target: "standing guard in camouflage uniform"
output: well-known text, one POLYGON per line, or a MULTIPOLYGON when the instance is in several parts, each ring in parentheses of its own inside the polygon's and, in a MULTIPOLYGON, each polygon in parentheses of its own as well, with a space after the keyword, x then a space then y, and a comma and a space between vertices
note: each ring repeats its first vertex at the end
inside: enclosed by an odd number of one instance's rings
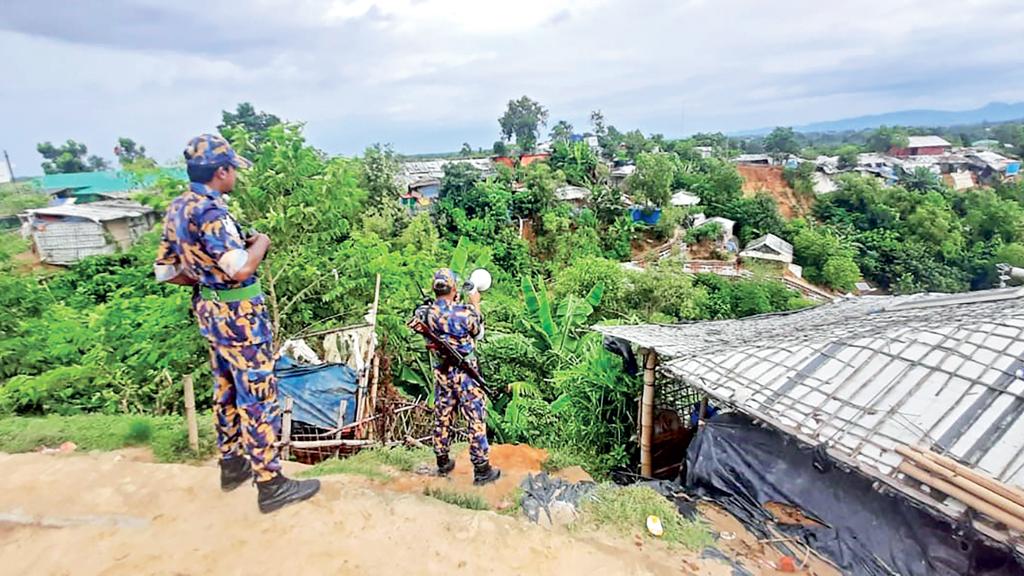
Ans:
POLYGON ((255 478, 260 512, 268 513, 290 503, 308 499, 320 489, 318 480, 296 481, 283 477, 276 444, 281 429, 281 415, 277 400, 277 382, 274 376, 271 326, 256 270, 269 248, 270 238, 260 232, 243 237, 227 208, 224 196, 234 188, 237 169, 250 167, 252 163, 237 154, 221 136, 205 134, 191 140, 184 152, 190 181, 189 190, 174 199, 168 209, 154 270, 157 281, 193 286, 194 294, 192 304, 200 332, 210 342, 210 360, 214 378, 214 415, 220 453, 221 489, 230 492, 251 478, 255 478))
MULTIPOLYGON (((454 469, 454 461, 449 459, 450 431, 457 407, 467 422, 470 438, 470 459, 474 466, 474 484, 483 485, 500 478, 500 470, 491 466, 488 459, 489 447, 487 437, 485 395, 478 383, 468 373, 436 354, 432 362, 435 381, 435 424, 433 443, 439 474, 446 475, 454 469)), ((466 305, 459 302, 458 282, 452 270, 442 269, 435 273, 432 287, 436 298, 427 315, 427 324, 432 333, 446 341, 464 357, 475 364, 475 340, 481 333, 481 318, 479 310, 480 293, 475 291, 470 293, 466 305)))

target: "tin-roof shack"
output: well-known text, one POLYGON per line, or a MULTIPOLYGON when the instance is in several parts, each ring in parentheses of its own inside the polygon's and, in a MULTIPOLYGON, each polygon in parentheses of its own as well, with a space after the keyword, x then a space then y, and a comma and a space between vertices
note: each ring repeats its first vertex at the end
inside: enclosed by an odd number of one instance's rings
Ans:
POLYGON ((71 204, 28 210, 20 215, 24 235, 31 237, 35 251, 42 262, 63 265, 71 264, 87 256, 113 253, 119 250, 126 250, 151 228, 157 219, 157 215, 152 208, 130 201, 113 200, 93 202, 88 204, 71 204))
POLYGON ((783 262, 788 264, 793 262, 794 257, 794 253, 792 244, 773 234, 768 234, 750 242, 739 255, 742 257, 783 262))
MULTIPOLYGON (((817 447, 832 459, 957 523, 968 503, 928 487, 903 473, 901 466, 908 461, 900 452, 909 448, 940 454, 1017 492, 1024 483, 1024 287, 964 293, 850 297, 800 312, 764 315, 743 319, 672 325, 595 326, 604 335, 625 339, 653 358, 645 359, 644 367, 658 366, 663 374, 700 392, 719 408, 731 407, 809 446, 817 447)), ((1012 534, 999 522, 977 511, 972 515, 974 528, 993 540, 1018 546, 1012 534)), ((655 379, 645 377, 644 398, 654 398, 655 379)), ((641 448, 650 447, 650 437, 641 438, 641 448)), ((641 431, 650 424, 641 417, 641 431)), ((650 474, 650 453, 644 473, 650 474)))
POLYGON ((908 145, 904 148, 899 148, 895 147, 890 150, 890 154, 897 157, 916 156, 924 156, 941 155, 950 152, 953 145, 941 137, 934 135, 926 136, 910 136, 908 139, 908 145))

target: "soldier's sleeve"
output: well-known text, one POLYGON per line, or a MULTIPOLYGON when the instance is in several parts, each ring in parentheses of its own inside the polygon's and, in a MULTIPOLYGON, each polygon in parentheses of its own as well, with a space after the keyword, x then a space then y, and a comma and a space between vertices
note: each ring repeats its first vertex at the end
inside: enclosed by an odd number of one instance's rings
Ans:
POLYGON ((245 244, 235 221, 224 207, 213 202, 199 213, 196 222, 199 232, 199 240, 204 252, 212 258, 224 272, 231 276, 247 263, 248 255, 245 244))
POLYGON ((464 312, 463 316, 466 328, 469 334, 474 338, 478 338, 481 332, 482 324, 482 319, 480 314, 476 307, 466 305, 464 308, 464 312))
POLYGON ((157 254, 154 264, 154 273, 155 279, 159 282, 166 282, 178 276, 182 270, 182 263, 173 243, 177 240, 174 237, 174 230, 170 224, 165 223, 161 236, 161 240, 157 250, 157 254))

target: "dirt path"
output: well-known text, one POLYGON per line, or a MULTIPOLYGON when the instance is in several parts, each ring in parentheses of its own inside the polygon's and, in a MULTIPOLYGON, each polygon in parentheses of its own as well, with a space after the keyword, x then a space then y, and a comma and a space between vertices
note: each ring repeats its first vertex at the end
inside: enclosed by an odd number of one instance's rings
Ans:
POLYGON ((80 455, 0 455, 0 565, 6 574, 238 574, 258 572, 300 574, 590 574, 729 574, 729 567, 653 543, 640 546, 627 540, 549 530, 491 512, 470 512, 415 494, 384 490, 354 476, 325 477, 322 493, 310 501, 264 517, 256 509, 254 488, 246 486, 226 495, 219 492, 215 467, 156 464, 138 461, 136 452, 80 455))

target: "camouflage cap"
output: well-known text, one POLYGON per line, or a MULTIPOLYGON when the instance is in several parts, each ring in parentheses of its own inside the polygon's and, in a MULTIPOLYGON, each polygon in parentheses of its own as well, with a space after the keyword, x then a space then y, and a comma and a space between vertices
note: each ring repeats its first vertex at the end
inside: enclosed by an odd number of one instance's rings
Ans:
POLYGON ((455 289, 457 285, 457 279, 455 273, 451 270, 447 268, 440 269, 434 274, 432 287, 435 293, 444 293, 455 289))
POLYGON ((223 137, 217 135, 203 134, 190 140, 184 151, 184 156, 189 166, 219 166, 229 164, 239 169, 251 168, 252 164, 249 160, 237 154, 223 137))

